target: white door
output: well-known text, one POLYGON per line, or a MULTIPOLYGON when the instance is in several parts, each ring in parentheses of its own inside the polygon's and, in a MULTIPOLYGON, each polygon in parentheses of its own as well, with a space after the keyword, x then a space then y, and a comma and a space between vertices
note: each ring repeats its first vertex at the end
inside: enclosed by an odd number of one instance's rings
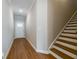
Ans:
POLYGON ((15 38, 24 38, 25 36, 25 23, 26 17, 22 15, 16 15, 15 13, 14 17, 14 21, 15 25, 14 23, 15 33, 15 38))

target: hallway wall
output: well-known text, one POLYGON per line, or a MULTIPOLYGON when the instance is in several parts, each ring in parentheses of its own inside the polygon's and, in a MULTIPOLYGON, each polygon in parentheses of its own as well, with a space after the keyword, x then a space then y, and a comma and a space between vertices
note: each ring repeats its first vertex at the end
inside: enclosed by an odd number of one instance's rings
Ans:
POLYGON ((37 34, 36 33, 37 37, 37 39, 36 37, 37 41, 37 50, 46 52, 47 50, 47 44, 48 46, 47 41, 47 0, 37 0, 36 7, 37 8, 36 11, 37 19, 36 17, 36 21, 37 25, 36 23, 37 30, 36 28, 37 34))
POLYGON ((26 38, 30 41, 37 51, 47 51, 47 0, 37 0, 35 5, 32 7, 31 11, 28 12, 26 22, 26 38))
POLYGON ((6 0, 3 0, 2 3, 2 52, 4 55, 4 57, 6 53, 7 55, 8 51, 9 47, 10 47, 13 40, 13 20, 10 18, 12 17, 10 12, 10 8, 7 3, 6 0))
POLYGON ((50 45, 54 40, 58 34, 65 24, 70 18, 74 12, 75 10, 76 12, 76 0, 48 0, 48 48, 50 45))
POLYGON ((27 15, 27 17, 26 21, 27 19, 26 24, 26 31, 27 35, 26 36, 29 41, 31 41, 32 44, 37 50, 42 51, 47 51, 48 48, 53 41, 56 37, 57 35, 63 27, 65 24, 70 18, 76 9, 76 0, 71 0, 73 1, 67 0, 37 0, 36 3, 31 10, 27 15))
POLYGON ((28 40, 32 43, 35 48, 36 48, 36 4, 34 4, 32 8, 28 13, 26 16, 27 16, 26 23, 26 36, 27 40, 28 40))

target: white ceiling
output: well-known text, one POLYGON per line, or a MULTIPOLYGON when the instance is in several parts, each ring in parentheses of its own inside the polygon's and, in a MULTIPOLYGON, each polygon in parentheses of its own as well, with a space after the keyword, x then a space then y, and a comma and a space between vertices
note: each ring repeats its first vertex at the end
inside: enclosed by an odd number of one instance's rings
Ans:
POLYGON ((27 11, 30 7, 31 9, 31 7, 35 1, 36 0, 10 0, 8 1, 10 5, 13 9, 18 11, 19 9, 26 10, 27 11))

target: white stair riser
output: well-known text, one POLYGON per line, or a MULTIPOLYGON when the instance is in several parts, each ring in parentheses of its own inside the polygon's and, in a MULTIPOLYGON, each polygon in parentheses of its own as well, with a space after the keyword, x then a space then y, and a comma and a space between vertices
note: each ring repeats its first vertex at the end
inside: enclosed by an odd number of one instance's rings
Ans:
POLYGON ((71 38, 70 40, 70 38, 60 37, 58 38, 61 40, 63 40, 71 42, 77 43, 77 40, 71 38))
POLYGON ((64 30, 63 32, 75 33, 78 31, 75 30, 64 30))
POLYGON ((67 27, 64 29, 77 29, 77 27, 67 27))
POLYGON ((71 37, 77 37, 77 35, 75 34, 71 34, 63 33, 60 35, 71 37))
POLYGON ((68 22, 71 23, 78 23, 76 21, 74 22, 68 22))
POLYGON ((75 46, 65 43, 58 41, 56 41, 56 43, 61 45, 64 46, 65 46, 72 49, 76 50, 77 49, 76 46, 75 46))
POLYGON ((77 26, 77 24, 68 24, 70 25, 66 25, 69 26, 77 26))

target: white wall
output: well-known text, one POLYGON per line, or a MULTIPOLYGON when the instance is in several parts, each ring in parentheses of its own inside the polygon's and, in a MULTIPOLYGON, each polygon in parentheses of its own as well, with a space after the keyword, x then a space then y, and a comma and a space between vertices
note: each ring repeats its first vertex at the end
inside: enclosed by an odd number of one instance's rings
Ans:
POLYGON ((76 0, 71 0, 73 1, 69 0, 48 0, 48 8, 47 6, 48 10, 47 13, 48 11, 48 48, 50 45, 56 37, 65 24, 70 18, 72 15, 75 10, 76 12, 76 0))
POLYGON ((31 11, 29 11, 28 15, 27 13, 26 26, 26 33, 27 31, 26 36, 26 37, 33 45, 36 49, 36 50, 40 51, 38 50, 43 51, 47 51, 47 0, 37 0, 35 5, 32 7, 31 11))
POLYGON ((38 51, 47 51, 48 49, 48 48, 53 41, 56 37, 57 35, 63 27, 67 21, 68 21, 75 10, 76 8, 76 0, 71 0, 73 1, 67 0, 37 0, 35 5, 32 7, 31 11, 29 11, 28 15, 27 13, 26 26, 26 30, 27 34, 26 37, 33 45, 38 51))
POLYGON ((13 39, 13 20, 10 18, 12 17, 10 13, 10 9, 6 2, 6 0, 3 0, 2 3, 2 51, 4 55, 7 54, 9 48, 13 39))
POLYGON ((46 51, 47 51, 47 0, 37 0, 36 7, 37 8, 36 11, 37 19, 36 17, 36 21, 37 25, 36 23, 37 31, 36 29, 37 33, 36 32, 37 37, 36 40, 37 38, 37 50, 46 51))
POLYGON ((28 40, 32 43, 35 48, 36 48, 36 4, 34 4, 34 5, 31 10, 30 10, 26 16, 27 17, 26 22, 26 36, 27 40, 28 40))

